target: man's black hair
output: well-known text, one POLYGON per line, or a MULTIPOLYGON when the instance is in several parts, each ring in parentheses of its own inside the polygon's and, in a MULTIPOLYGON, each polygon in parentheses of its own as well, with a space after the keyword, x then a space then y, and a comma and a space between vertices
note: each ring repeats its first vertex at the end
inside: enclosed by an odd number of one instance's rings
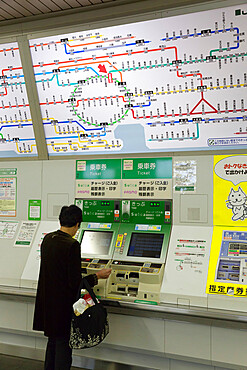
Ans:
POLYGON ((79 223, 79 227, 82 220, 82 211, 78 206, 71 204, 73 205, 67 206, 63 206, 60 212, 59 219, 61 227, 62 226, 68 227, 72 227, 79 223))

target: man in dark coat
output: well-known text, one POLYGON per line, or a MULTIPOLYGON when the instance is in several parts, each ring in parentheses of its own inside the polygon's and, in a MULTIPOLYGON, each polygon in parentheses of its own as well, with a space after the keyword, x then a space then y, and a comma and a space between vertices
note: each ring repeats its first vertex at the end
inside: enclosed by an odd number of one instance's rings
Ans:
MULTIPOLYGON (((70 369, 72 361, 72 351, 69 346, 69 340, 72 311, 72 307, 75 302, 81 278, 81 264, 80 245, 78 241, 73 238, 77 231, 82 220, 82 212, 80 208, 74 205, 62 207, 59 218, 61 229, 46 235, 41 245, 41 262, 38 285, 35 307, 33 326, 33 330, 44 331, 44 335, 48 337, 45 362, 45 370, 65 370, 70 369)), ((89 283, 92 287, 98 283, 98 279, 107 279, 112 271, 109 269, 103 269, 95 274, 89 275, 86 278, 89 283)))

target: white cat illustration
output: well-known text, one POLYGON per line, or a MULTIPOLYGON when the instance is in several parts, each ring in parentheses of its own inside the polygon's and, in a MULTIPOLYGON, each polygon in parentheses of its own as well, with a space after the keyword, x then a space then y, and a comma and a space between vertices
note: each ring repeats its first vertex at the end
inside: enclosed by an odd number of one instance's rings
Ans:
POLYGON ((232 219, 234 221, 240 220, 244 220, 247 216, 247 205, 245 204, 246 200, 246 195, 240 186, 235 192, 233 188, 232 187, 228 196, 228 200, 226 202, 227 207, 231 209, 232 209, 233 214, 232 219))

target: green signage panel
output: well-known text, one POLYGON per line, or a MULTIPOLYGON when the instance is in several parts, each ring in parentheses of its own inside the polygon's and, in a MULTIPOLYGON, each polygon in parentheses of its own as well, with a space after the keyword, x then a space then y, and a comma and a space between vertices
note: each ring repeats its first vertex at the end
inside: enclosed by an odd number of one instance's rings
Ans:
POLYGON ((16 241, 15 245, 30 245, 30 241, 16 241))
POLYGON ((29 200, 28 209, 28 220, 34 220, 38 221, 41 220, 41 200, 29 200))
POLYGON ((6 176, 17 175, 17 168, 0 168, 0 176, 6 176))
POLYGON ((119 222, 120 218, 120 214, 119 207, 120 202, 119 201, 109 200, 111 201, 105 200, 83 200, 83 209, 82 207, 83 215, 83 222, 91 222, 110 223, 119 222))
POLYGON ((100 159, 96 160, 76 160, 76 179, 90 180, 91 179, 121 179, 121 159, 100 159))
POLYGON ((167 157, 165 158, 146 158, 126 159, 122 159, 122 178, 125 179, 172 179, 172 158, 167 157))
POLYGON ((177 191, 182 192, 189 191, 193 191, 194 193, 195 189, 195 186, 175 186, 174 190, 177 191))
POLYGON ((159 201, 129 200, 122 200, 122 210, 121 223, 149 224, 153 225, 157 224, 162 225, 167 223, 167 224, 171 223, 171 201, 159 201))

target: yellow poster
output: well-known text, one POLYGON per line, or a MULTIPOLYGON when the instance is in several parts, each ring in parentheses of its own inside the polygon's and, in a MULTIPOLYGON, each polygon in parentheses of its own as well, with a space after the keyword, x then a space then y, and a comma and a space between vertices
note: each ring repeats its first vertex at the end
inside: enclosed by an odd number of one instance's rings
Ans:
POLYGON ((15 217, 16 215, 16 208, 17 202, 16 204, 17 186, 16 187, 17 178, 15 177, 0 177, 0 216, 7 217, 15 217))
POLYGON ((213 197, 213 213, 214 227, 210 257, 207 284, 206 293, 226 295, 237 297, 247 297, 247 205, 246 201, 247 195, 247 155, 229 155, 227 156, 215 156, 214 161, 213 184, 214 184, 213 197))
POLYGON ((247 193, 247 155, 234 155, 230 156, 214 156, 214 164, 213 183, 214 187, 213 202, 213 225, 223 225, 238 227, 247 226, 247 205, 246 201, 247 193))
POLYGON ((208 274, 206 293, 211 294, 217 294, 242 297, 247 297, 247 228, 239 228, 216 226, 215 225, 213 233, 208 274))

